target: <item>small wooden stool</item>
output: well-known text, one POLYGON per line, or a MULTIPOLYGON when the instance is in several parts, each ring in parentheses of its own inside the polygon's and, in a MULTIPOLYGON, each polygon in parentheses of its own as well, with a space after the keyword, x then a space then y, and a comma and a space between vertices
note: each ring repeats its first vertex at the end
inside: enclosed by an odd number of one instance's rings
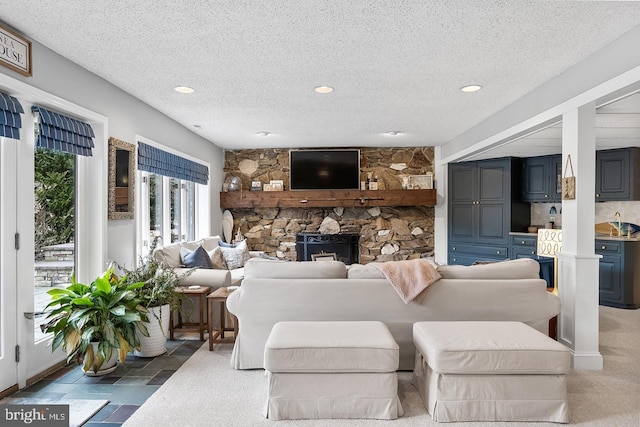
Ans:
POLYGON ((174 330, 189 331, 199 331, 200 335, 200 340, 204 342, 204 337, 205 331, 209 324, 207 305, 206 306, 205 298, 210 291, 210 288, 206 286, 201 286, 197 288, 185 287, 175 287, 176 292, 185 294, 188 296, 194 296, 198 297, 199 303, 199 322, 183 322, 180 311, 177 312, 178 320, 177 324, 174 325, 173 312, 170 317, 170 339, 174 340, 174 330))
POLYGON ((234 343, 238 332, 238 321, 236 317, 231 314, 234 326, 230 327, 226 327, 226 302, 229 295, 235 291, 238 287, 222 287, 217 289, 207 296, 208 310, 209 313, 213 313, 213 306, 215 302, 221 304, 220 309, 220 329, 216 330, 213 329, 213 323, 211 320, 208 324, 209 346, 209 350, 213 352, 213 343, 234 343), (233 331, 234 333, 233 337, 225 337, 223 333, 233 331))

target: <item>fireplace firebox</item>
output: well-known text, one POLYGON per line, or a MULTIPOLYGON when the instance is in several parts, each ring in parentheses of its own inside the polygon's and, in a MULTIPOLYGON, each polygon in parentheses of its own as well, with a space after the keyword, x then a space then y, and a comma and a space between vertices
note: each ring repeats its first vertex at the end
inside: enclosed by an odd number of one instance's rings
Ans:
POLYGON ((358 263, 359 257, 359 234, 328 234, 302 233, 296 235, 296 249, 298 261, 311 261, 314 254, 329 253, 335 253, 337 260, 341 261, 348 265, 358 263))

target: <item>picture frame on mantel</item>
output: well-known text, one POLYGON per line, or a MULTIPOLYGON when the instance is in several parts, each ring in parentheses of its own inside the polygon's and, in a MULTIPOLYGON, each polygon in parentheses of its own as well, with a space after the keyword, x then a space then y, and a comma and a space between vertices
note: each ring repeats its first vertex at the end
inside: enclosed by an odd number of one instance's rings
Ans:
POLYGON ((262 182, 258 180, 253 180, 255 181, 251 181, 251 185, 250 190, 253 191, 262 191, 262 182))
POLYGON ((424 175, 413 175, 409 176, 408 189, 433 189, 433 175, 428 174, 424 175))
POLYGON ((311 254, 312 261, 336 261, 337 257, 336 253, 326 253, 322 252, 315 254, 311 254))

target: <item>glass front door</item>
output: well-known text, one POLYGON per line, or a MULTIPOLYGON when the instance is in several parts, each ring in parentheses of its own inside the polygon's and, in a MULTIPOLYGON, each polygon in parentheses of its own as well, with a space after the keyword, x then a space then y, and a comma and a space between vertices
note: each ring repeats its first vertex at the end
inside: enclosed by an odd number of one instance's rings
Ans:
POLYGON ((0 138, 0 392, 17 387, 18 381, 18 365, 16 361, 17 331, 16 319, 17 315, 17 291, 15 233, 17 220, 15 207, 16 203, 16 152, 18 141, 7 138, 0 138))

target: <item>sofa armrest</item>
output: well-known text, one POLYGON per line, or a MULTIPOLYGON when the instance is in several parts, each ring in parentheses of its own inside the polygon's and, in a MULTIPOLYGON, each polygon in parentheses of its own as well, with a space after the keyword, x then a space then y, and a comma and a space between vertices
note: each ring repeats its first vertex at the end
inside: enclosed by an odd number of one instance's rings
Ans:
MULTIPOLYGON (((231 272, 227 270, 215 269, 211 269, 195 268, 192 273, 183 279, 180 286, 192 286, 197 285, 210 287, 214 289, 231 285, 231 272)), ((187 268, 175 268, 176 273, 180 275, 190 270, 187 268)))

